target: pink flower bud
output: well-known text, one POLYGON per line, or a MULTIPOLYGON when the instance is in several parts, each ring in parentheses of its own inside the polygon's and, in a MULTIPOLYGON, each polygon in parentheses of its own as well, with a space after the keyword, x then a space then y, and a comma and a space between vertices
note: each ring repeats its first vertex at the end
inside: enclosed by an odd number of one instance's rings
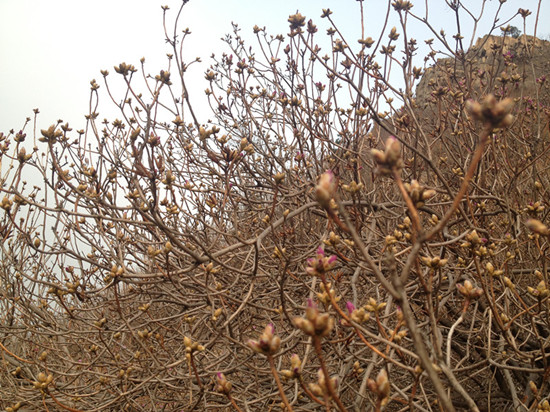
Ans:
POLYGON ((313 276, 320 275, 324 274, 332 268, 337 259, 335 255, 329 257, 325 257, 325 253, 323 248, 319 247, 315 258, 311 258, 307 259, 307 264, 306 273, 313 276))

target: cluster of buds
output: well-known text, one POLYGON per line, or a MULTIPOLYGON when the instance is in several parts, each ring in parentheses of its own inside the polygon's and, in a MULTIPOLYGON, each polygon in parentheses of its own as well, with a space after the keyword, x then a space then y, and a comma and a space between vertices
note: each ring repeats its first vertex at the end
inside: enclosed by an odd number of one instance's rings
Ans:
POLYGON ((329 378, 331 382, 328 382, 321 368, 318 371, 318 378, 317 383, 309 383, 309 388, 314 395, 320 397, 326 397, 330 396, 330 392, 328 388, 328 383, 334 388, 338 386, 338 381, 336 377, 329 378))
POLYGON ((461 244, 462 249, 463 248, 474 248, 487 242, 487 239, 483 238, 480 237, 476 230, 471 231, 466 237, 466 241, 461 244))
POLYGON ((194 352, 201 352, 205 350, 204 346, 192 341, 189 337, 185 336, 184 339, 184 343, 186 355, 186 358, 190 358, 194 352))
MULTIPOLYGON (((397 227, 401 233, 405 232, 404 235, 407 240, 411 239, 410 238, 410 232, 411 226, 412 226, 410 217, 406 216, 403 220, 402 223, 398 224, 397 227)), ((396 238, 400 235, 395 236, 397 232, 394 232, 394 235, 396 238)))
POLYGON ((381 311, 382 309, 386 307, 387 303, 385 302, 378 303, 375 299, 371 297, 366 305, 364 306, 366 310, 370 312, 377 313, 381 311))
POLYGON ((383 151, 376 149, 370 150, 377 167, 377 172, 383 175, 391 175, 394 170, 397 171, 401 170, 403 166, 403 161, 401 157, 401 146, 398 140, 395 137, 391 136, 385 141, 385 150, 383 151))
POLYGON ((115 280, 124 274, 124 268, 121 266, 113 265, 108 275, 104 278, 104 282, 107 283, 112 282, 110 281, 115 280))
POLYGON ((98 320, 93 322, 94 326, 95 326, 99 329, 100 329, 104 328, 107 322, 107 319, 104 317, 98 320))
MULTIPOLYGON (((20 142, 24 142, 26 137, 26 133, 22 133, 24 132, 21 130, 18 132, 17 132, 14 138, 15 141, 19 143, 20 142)), ((4 140, 4 139, 0 137, 0 141, 4 140)))
POLYGON ((357 184, 353 179, 349 184, 350 185, 344 185, 342 186, 343 190, 344 190, 352 194, 358 193, 359 192, 363 189, 364 185, 361 183, 357 184))
POLYGON ((300 377, 301 373, 301 369, 302 363, 300 358, 297 354, 293 354, 291 357, 291 368, 287 370, 281 370, 281 375, 286 378, 289 379, 297 379, 300 377))
POLYGON ((353 303, 349 301, 346 303, 346 307, 349 313, 351 320, 356 323, 360 324, 365 322, 369 320, 370 319, 370 315, 367 310, 363 307, 357 309, 353 303))
POLYGON ((340 236, 339 236, 332 231, 329 234, 328 239, 323 240, 323 243, 328 246, 336 246, 341 240, 340 236))
POLYGON ((131 141, 134 142, 139 136, 141 132, 142 131, 140 127, 138 127, 132 131, 129 136, 131 141))
POLYGON ((153 258, 157 256, 162 253, 162 250, 155 247, 151 245, 149 245, 147 249, 147 253, 149 257, 153 258))
POLYGON ((388 36, 392 42, 398 39, 399 35, 399 33, 397 33, 397 31, 396 27, 393 27, 390 32, 388 36))
POLYGON ((506 276, 503 276, 502 279, 502 281, 506 287, 512 290, 516 290, 514 289, 516 288, 514 284, 510 278, 506 276))
POLYGON ((330 305, 333 299, 336 303, 337 302, 341 300, 341 296, 336 296, 336 291, 332 288, 332 284, 329 282, 325 288, 325 284, 321 283, 320 286, 321 292, 317 294, 318 299, 326 305, 330 305))
POLYGON ((395 10, 399 12, 402 11, 409 11, 413 6, 413 5, 410 1, 402 0, 397 0, 391 3, 394 9, 395 10))
POLYGON ((392 335, 392 340, 397 343, 399 343, 406 337, 408 333, 407 330, 402 330, 396 333, 394 332, 392 335))
POLYGON ((317 306, 313 301, 309 299, 307 308, 306 309, 305 318, 299 317, 294 318, 293 323, 294 321, 295 326, 302 330, 306 334, 310 336, 318 336, 323 337, 329 335, 334 327, 334 319, 327 313, 320 313, 317 306))
POLYGON ((132 374, 133 368, 131 367, 126 368, 128 369, 120 369, 117 375, 117 378, 123 380, 127 380, 130 376, 131 372, 132 374))
POLYGON ((513 99, 509 98, 506 98, 498 102, 493 94, 489 94, 480 103, 469 99, 466 104, 466 111, 476 119, 488 124, 493 128, 504 128, 509 126, 513 123, 514 119, 513 115, 510 113, 514 105, 513 99))
POLYGON ((34 387, 37 389, 43 390, 47 388, 51 383, 53 380, 53 376, 52 374, 46 375, 45 373, 41 372, 37 375, 37 380, 33 382, 34 387))
MULTIPOLYGON (((547 286, 544 280, 540 280, 536 288, 528 287, 527 286, 527 291, 533 296, 538 298, 541 299, 550 295, 550 291, 547 286)), ((539 274, 541 273, 537 271, 539 274)))
POLYGON ((5 196, 0 203, 0 207, 3 209, 7 212, 9 212, 13 204, 13 202, 9 197, 5 196))
POLYGON ((360 376, 364 371, 359 362, 360 361, 355 361, 353 365, 353 369, 352 373, 354 377, 359 378, 360 376))
POLYGON ((32 154, 28 154, 27 155, 26 150, 24 147, 20 149, 17 156, 20 163, 24 163, 29 160, 32 156, 32 154))
POLYGON ((165 254, 169 253, 173 250, 173 246, 171 242, 169 241, 168 240, 165 244, 163 251, 165 254))
POLYGON ((372 46, 375 42, 375 41, 372 37, 368 37, 364 39, 359 39, 358 42, 359 43, 364 46, 368 48, 372 47, 372 46))
POLYGON ((541 204, 541 201, 531 202, 522 210, 531 216, 535 217, 538 214, 544 211, 545 210, 545 206, 541 204))
POLYGON ((136 72, 137 70, 134 65, 124 63, 123 61, 119 66, 114 66, 115 72, 124 76, 129 76, 127 75, 136 72))
POLYGON ((205 129, 203 126, 199 127, 199 136, 200 140, 204 140, 208 138, 212 135, 218 134, 217 133, 221 130, 216 126, 214 126, 210 129, 205 129))
POLYGON ((462 284, 457 284, 457 288, 460 294, 461 294, 468 300, 473 300, 477 299, 483 295, 483 289, 474 287, 472 283, 468 280, 467 280, 461 285, 462 284))
POLYGON ((284 180, 285 178, 285 174, 281 172, 278 173, 274 175, 273 176, 274 182, 275 180, 276 185, 280 185, 284 180))
POLYGON ((149 303, 145 303, 142 305, 138 306, 138 310, 143 311, 141 312, 146 312, 149 308, 151 305, 150 301, 149 303))
POLYGON ((493 277, 500 277, 504 272, 504 271, 499 269, 495 269, 493 264, 491 262, 487 262, 487 263, 485 266, 487 273, 488 274, 493 277))
POLYGON ((447 264, 448 260, 449 259, 442 259, 438 257, 421 257, 422 262, 427 266, 430 268, 435 269, 441 268, 445 266, 447 264))
POLYGON ((53 286, 49 288, 48 287, 47 293, 53 295, 60 297, 60 298, 64 296, 68 293, 67 291, 57 286, 53 286))
POLYGON ((543 412, 550 411, 550 403, 548 399, 545 400, 539 403, 537 412, 543 412))
POLYGON ((231 382, 229 382, 226 378, 223 373, 219 372, 218 372, 216 376, 216 391, 223 394, 227 395, 231 392, 232 386, 231 382))
POLYGON ((176 180, 176 178, 171 170, 168 169, 165 174, 165 178, 163 180, 162 178, 162 183, 169 187, 173 186, 172 185, 176 180))
POLYGON ((367 381, 367 385, 370 391, 374 393, 377 397, 380 406, 384 406, 388 403, 389 399, 390 390, 390 386, 387 373, 385 369, 382 369, 378 374, 375 380, 369 378, 367 381))
MULTIPOLYGON (((252 154, 254 151, 254 147, 251 142, 250 144, 249 139, 243 138, 240 143, 240 149, 241 153, 243 151, 247 153, 248 154, 252 154)), ((284 179, 284 174, 283 177, 284 179)))
POLYGON ((219 270, 220 269, 214 268, 214 262, 210 262, 206 265, 203 265, 203 268, 206 273, 211 274, 216 274, 219 270))
POLYGON ((15 412, 19 410, 22 406, 21 402, 17 402, 17 403, 12 405, 12 406, 5 408, 6 412, 15 412))
POLYGON ((436 191, 432 189, 427 189, 423 186, 419 184, 418 180, 412 180, 411 183, 404 183, 405 188, 409 195, 414 205, 418 208, 424 206, 425 201, 436 195, 436 191))
POLYGON ((284 256, 286 252, 286 248, 281 248, 281 249, 277 246, 275 246, 273 252, 272 257, 284 260, 284 256))
POLYGON ((62 131, 58 130, 56 130, 56 126, 55 125, 51 125, 48 129, 44 130, 43 128, 41 131, 42 137, 39 138, 39 141, 44 142, 56 143, 57 139, 63 135, 62 131))
POLYGON ((313 276, 319 276, 323 275, 331 269, 334 265, 337 258, 335 255, 328 257, 325 256, 325 252, 322 246, 317 249, 316 257, 307 259, 306 274, 313 276))
POLYGON ((156 74, 155 79, 163 84, 170 85, 173 83, 170 80, 170 72, 168 71, 161 70, 159 75, 157 75, 156 74))
POLYGON ((156 146, 160 145, 161 141, 160 137, 159 136, 154 134, 155 133, 151 133, 149 137, 148 142, 151 146, 156 146))
POLYGON ((316 197, 318 202, 323 208, 327 210, 331 208, 331 202, 336 192, 338 186, 334 174, 331 170, 328 170, 320 176, 318 183, 316 187, 316 197))
POLYGON ((223 308, 217 308, 214 312, 212 316, 212 320, 215 321, 217 321, 219 317, 223 314, 223 308))
POLYGON ((304 26, 305 24, 305 16, 304 16, 299 13, 297 13, 293 15, 290 15, 287 21, 289 22, 291 31, 300 30, 300 28, 304 26))
POLYGON ((274 335, 274 326, 270 322, 265 328, 263 333, 258 340, 249 340, 247 344, 253 350, 258 353, 266 355, 272 355, 276 353, 279 349, 281 344, 281 340, 278 336, 274 335))

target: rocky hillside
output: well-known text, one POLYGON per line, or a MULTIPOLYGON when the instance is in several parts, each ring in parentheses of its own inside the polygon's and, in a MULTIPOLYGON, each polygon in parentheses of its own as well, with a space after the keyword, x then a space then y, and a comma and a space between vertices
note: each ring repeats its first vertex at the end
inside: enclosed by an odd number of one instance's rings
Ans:
MULTIPOLYGON (((536 158, 547 151, 550 139, 549 127, 550 119, 550 42, 524 35, 517 38, 487 35, 478 39, 474 46, 462 56, 436 59, 432 66, 426 69, 416 89, 411 111, 404 106, 392 116, 385 119, 386 130, 375 126, 371 135, 380 139, 365 142, 366 150, 370 150, 369 144, 381 145, 390 134, 395 134, 408 144, 403 153, 412 178, 430 180, 431 176, 423 174, 427 171, 416 168, 419 153, 429 158, 438 166, 451 169, 450 175, 456 172, 458 177, 468 163, 469 155, 476 148, 479 125, 465 120, 465 102, 469 99, 479 100, 487 94, 494 94, 498 100, 510 96, 516 101, 513 111, 516 121, 506 132, 513 138, 505 144, 514 156, 520 155, 525 162, 536 158), (450 161, 450 166, 440 162, 450 161)), ((366 174, 363 179, 367 187, 371 188, 373 183, 372 177, 366 174)))
POLYGON ((498 97, 505 95, 509 95, 516 98, 539 95, 539 101, 549 103, 550 61, 550 42, 529 36, 523 35, 517 38, 487 35, 478 39, 474 46, 467 52, 462 61, 451 58, 438 59, 433 66, 427 69, 416 89, 416 101, 421 108, 436 100, 436 95, 445 91, 458 89, 466 95, 474 99, 491 92, 498 97))

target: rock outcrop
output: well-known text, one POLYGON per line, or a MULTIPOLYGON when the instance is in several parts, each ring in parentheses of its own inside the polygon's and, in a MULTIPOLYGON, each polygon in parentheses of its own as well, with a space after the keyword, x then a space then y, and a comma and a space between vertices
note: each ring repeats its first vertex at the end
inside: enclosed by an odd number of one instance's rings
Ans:
POLYGON ((550 69, 550 42, 526 35, 515 38, 489 35, 478 39, 474 46, 461 59, 448 58, 438 59, 434 65, 426 70, 416 89, 416 101, 419 107, 424 107, 435 99, 435 94, 451 90, 461 90, 467 97, 476 99, 481 96, 491 93, 498 97, 506 95, 516 98, 526 96, 534 97, 538 95, 538 102, 548 104, 550 101, 549 97, 550 69))

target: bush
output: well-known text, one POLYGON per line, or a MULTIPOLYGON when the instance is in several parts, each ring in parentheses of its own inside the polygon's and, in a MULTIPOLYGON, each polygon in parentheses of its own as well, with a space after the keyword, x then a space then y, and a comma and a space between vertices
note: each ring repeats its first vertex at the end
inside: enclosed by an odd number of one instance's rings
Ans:
MULTIPOLYGON (((37 133, 24 130, 2 134, 2 263, 0 405, 8 410, 229 410, 372 410, 484 410, 488 409, 543 410, 547 406, 549 333, 547 192, 548 184, 548 85, 535 57, 547 46, 539 39, 486 36, 467 51, 459 34, 452 39, 434 31, 427 60, 415 66, 418 45, 407 30, 407 21, 418 19, 407 0, 390 3, 402 26, 354 43, 342 39, 328 9, 321 14, 328 27, 329 51, 315 45, 321 35, 315 23, 298 13, 289 17, 290 34, 271 36, 256 26, 257 51, 248 47, 237 29, 225 40, 230 51, 214 61, 205 74, 211 120, 204 124, 186 90, 191 62, 182 61, 181 38, 166 36, 173 50, 166 69, 150 76, 144 66, 121 63, 113 69, 126 88, 124 96, 111 96, 120 111, 120 119, 100 122, 96 111, 99 83, 92 81, 92 107, 85 130, 74 131, 61 121, 37 133), (146 83, 139 92, 138 73, 146 83), (396 87, 398 74, 404 87, 396 87)), ((112 75, 102 70, 107 90, 112 75)))

